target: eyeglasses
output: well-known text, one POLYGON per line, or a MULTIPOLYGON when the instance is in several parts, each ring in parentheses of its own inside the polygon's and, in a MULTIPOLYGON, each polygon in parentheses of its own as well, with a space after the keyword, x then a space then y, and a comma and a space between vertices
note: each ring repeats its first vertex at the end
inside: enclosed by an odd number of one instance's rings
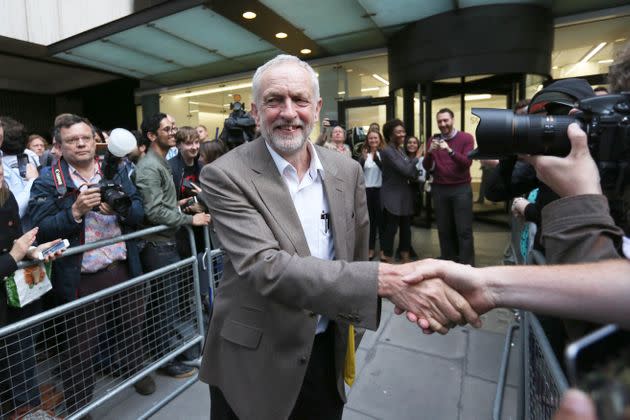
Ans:
POLYGON ((84 142, 85 143, 89 143, 93 141, 94 141, 94 137, 90 135, 91 136, 77 136, 65 139, 64 138, 62 142, 66 144, 73 145, 77 144, 80 140, 84 142))
POLYGON ((173 133, 174 134, 178 132, 178 128, 174 126, 168 126, 160 129, 166 133, 169 134, 173 133))

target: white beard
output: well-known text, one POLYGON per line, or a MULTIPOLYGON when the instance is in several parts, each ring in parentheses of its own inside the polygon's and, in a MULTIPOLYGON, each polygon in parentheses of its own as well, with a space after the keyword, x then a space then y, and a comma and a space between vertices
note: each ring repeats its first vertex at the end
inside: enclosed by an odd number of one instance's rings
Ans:
POLYGON ((291 154, 301 149, 307 140, 313 128, 313 123, 305 126, 303 122, 298 119, 291 121, 277 121, 272 124, 271 128, 266 125, 266 123, 261 121, 260 128, 263 138, 267 139, 278 152, 286 154, 291 154), (297 130, 293 133, 286 135, 274 132, 274 128, 284 125, 291 125, 302 128, 300 131, 297 130))

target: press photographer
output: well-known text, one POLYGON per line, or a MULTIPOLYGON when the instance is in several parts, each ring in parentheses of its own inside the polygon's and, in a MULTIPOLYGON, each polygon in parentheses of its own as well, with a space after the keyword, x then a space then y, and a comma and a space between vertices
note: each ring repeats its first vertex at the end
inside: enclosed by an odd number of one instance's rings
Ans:
MULTIPOLYGON (((86 119, 76 115, 66 114, 56 121, 54 136, 61 150, 61 158, 55 165, 43 169, 32 188, 29 209, 34 224, 39 227, 38 239, 42 242, 60 238, 68 239, 71 247, 116 237, 134 230, 143 222, 144 212, 141 197, 127 175, 125 168, 117 166, 115 156, 124 154, 130 139, 127 135, 110 139, 109 153, 113 155, 105 159, 105 168, 100 167, 95 156, 96 146, 94 129, 86 119), (121 205, 121 193, 131 202, 125 212, 121 205)), ((60 354, 63 388, 67 410, 72 412, 90 403, 96 373, 92 364, 84 362, 91 359, 97 334, 100 327, 95 324, 113 310, 126 312, 129 325, 110 350, 111 354, 126 354, 125 368, 133 372, 143 357, 141 328, 144 321, 144 301, 142 291, 138 291, 137 298, 115 308, 107 308, 107 302, 97 305, 89 305, 76 310, 76 316, 68 317, 67 329, 61 335, 63 350, 60 354)), ((54 294, 61 305, 120 283, 141 274, 139 255, 135 240, 117 243, 60 259, 53 263, 52 280, 54 294)), ((135 383, 137 392, 151 394, 156 386, 148 376, 135 383)))
POLYGON ((241 98, 240 94, 234 94, 233 99, 235 100, 230 105, 231 112, 229 117, 224 122, 224 127, 219 137, 227 147, 230 150, 246 142, 248 142, 254 139, 256 131, 256 124, 254 118, 245 109, 244 103, 240 102, 241 98))

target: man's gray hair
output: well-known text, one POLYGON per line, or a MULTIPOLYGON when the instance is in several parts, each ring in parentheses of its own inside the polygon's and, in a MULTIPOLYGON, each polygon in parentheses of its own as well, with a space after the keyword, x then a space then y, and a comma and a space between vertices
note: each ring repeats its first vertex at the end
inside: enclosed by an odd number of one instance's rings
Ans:
POLYGON ((285 54, 281 54, 272 59, 261 66, 257 69, 253 77, 252 86, 253 100, 259 110, 260 108, 262 99, 260 89, 261 78, 266 71, 273 67, 289 63, 296 64, 306 70, 311 77, 311 81, 314 95, 313 99, 315 103, 319 100, 320 95, 319 90, 319 85, 317 75, 311 66, 307 63, 295 56, 285 54))

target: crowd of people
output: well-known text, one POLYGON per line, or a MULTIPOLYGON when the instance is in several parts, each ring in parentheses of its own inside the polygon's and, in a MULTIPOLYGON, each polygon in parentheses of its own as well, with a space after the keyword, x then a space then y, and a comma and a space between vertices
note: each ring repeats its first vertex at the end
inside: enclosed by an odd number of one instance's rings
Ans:
MULTIPOLYGON (((280 55, 259 68, 254 76, 251 118, 256 121, 256 138, 227 150, 220 140, 208 141, 206 127, 178 127, 170 115, 159 113, 145 118, 136 134, 99 131, 86 117, 66 113, 55 118, 50 149, 43 137, 29 134, 23 124, 9 117, 0 116, 0 206, 3 215, 1 277, 16 271, 17 263, 66 238, 72 247, 117 237, 149 226, 166 225, 170 229, 69 256, 52 255, 53 305, 63 305, 190 256, 182 228, 213 225, 229 260, 213 310, 201 368, 201 379, 210 384, 212 419, 340 418, 345 398, 343 361, 348 355, 349 326, 377 329, 381 298, 387 298, 425 331, 445 333, 457 323, 479 324, 479 315, 498 306, 519 307, 557 316, 601 322, 614 321, 628 327, 626 276, 630 263, 619 260, 623 230, 615 225, 600 186, 598 168, 589 155, 586 135, 576 123, 568 127, 571 151, 567 157, 529 156, 485 161, 484 197, 493 200, 513 200, 512 212, 538 227, 519 252, 539 251, 553 264, 593 262, 589 265, 475 268, 470 167, 474 136, 454 128, 454 111, 443 107, 435 115, 439 133, 426 141, 407 134, 402 120, 371 125, 355 162, 343 127, 324 123, 324 135, 316 142, 307 141, 321 109, 318 82, 312 67, 295 57, 280 55), (440 245, 439 259, 415 261, 410 227, 429 179, 440 245), (115 202, 106 198, 107 188, 115 188, 126 199, 115 202), (606 280, 607 288, 598 287, 589 274, 597 270, 606 280), (97 157, 97 142, 108 144, 104 158, 97 157)), ((90 403, 95 381, 94 350, 100 331, 86 313, 106 318, 108 310, 125 312, 124 345, 136 352, 117 362, 120 376, 138 371, 147 340, 156 343, 150 350, 163 357, 174 345, 180 295, 176 281, 166 281, 162 286, 135 290, 140 298, 122 302, 123 307, 86 305, 58 336, 63 400, 68 414, 90 403)), ((514 110, 530 114, 573 115, 579 102, 596 94, 584 80, 568 79, 551 83, 527 102, 519 102, 514 110)), ((5 412, 16 418, 41 406, 33 352, 35 336, 14 357, 22 362, 19 387, 0 381, 5 412)), ((42 299, 22 308, 9 307, 0 287, 0 327, 43 311, 42 299)), ((591 325, 549 318, 548 332, 574 338, 591 329, 591 325)), ((195 370, 178 357, 161 366, 162 373, 177 378, 191 376, 195 370)), ((630 87, 624 83, 630 60, 626 56, 614 70, 623 74, 610 83, 617 93, 630 87)), ((140 394, 154 393, 156 384, 149 374, 133 384, 140 394)))
MULTIPOLYGON (((0 203, 2 214, 2 278, 14 272, 19 261, 26 258, 35 259, 38 253, 64 239, 73 247, 116 237, 154 225, 167 225, 173 229, 138 239, 129 240, 66 257, 57 258, 61 252, 46 258, 53 259, 51 277, 53 291, 43 298, 20 308, 9 306, 4 285, 0 290, 0 327, 25 319, 46 309, 73 301, 190 256, 190 247, 181 247, 182 225, 203 226, 210 224, 210 217, 203 205, 194 199, 200 190, 198 185, 201 168, 227 151, 220 141, 200 143, 199 131, 205 127, 177 127, 174 120, 165 114, 157 114, 143 121, 142 131, 134 134, 118 128, 109 133, 101 132, 84 117, 64 113, 55 119, 52 132, 53 144, 49 149, 43 136, 29 135, 23 124, 9 117, 0 116, 0 145, 2 152, 0 171, 0 203), (108 147, 103 157, 97 154, 97 143, 104 137, 108 147), (123 199, 110 199, 112 187, 123 199), (168 162, 164 156, 173 148, 176 152, 168 162)), ((154 356, 161 357, 173 349, 174 329, 178 315, 178 284, 173 280, 146 291, 142 286, 128 292, 135 298, 84 306, 74 312, 57 335, 62 397, 56 398, 57 403, 64 401, 66 413, 76 412, 91 401, 97 372, 95 349, 102 347, 100 335, 116 336, 116 343, 108 343, 108 353, 122 355, 112 363, 117 368, 116 376, 130 375, 141 369, 149 342, 154 356), (119 314, 123 325, 97 325, 110 316, 107 312, 119 314), (107 334, 107 328, 116 328, 117 333, 107 334)), ((27 337, 19 343, 3 342, 11 356, 0 361, 3 367, 1 415, 18 418, 39 408, 55 408, 41 399, 34 358, 36 337, 27 337), (6 364, 24 367, 20 373, 6 364)), ((194 375, 194 368, 174 359, 160 369, 164 374, 178 378, 194 375)), ((136 391, 147 396, 155 391, 155 382, 149 375, 134 383, 136 391)))

